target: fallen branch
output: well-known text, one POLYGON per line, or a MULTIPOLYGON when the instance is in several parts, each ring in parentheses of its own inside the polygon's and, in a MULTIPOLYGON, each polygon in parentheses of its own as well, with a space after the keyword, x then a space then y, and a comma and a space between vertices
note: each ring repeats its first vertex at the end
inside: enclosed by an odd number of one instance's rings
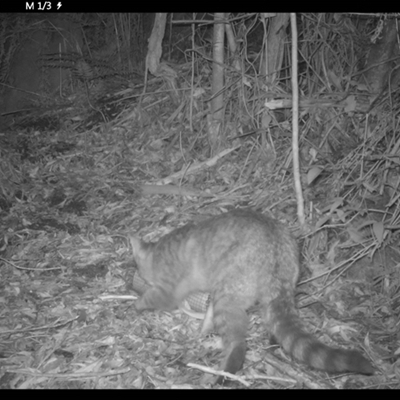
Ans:
POLYGON ((187 169, 183 169, 180 171, 158 181, 157 184, 162 185, 166 185, 176 179, 178 179, 186 175, 192 174, 197 172, 205 167, 210 167, 215 165, 219 159, 225 156, 240 147, 240 145, 236 146, 236 147, 224 150, 212 158, 200 163, 193 164, 187 169))

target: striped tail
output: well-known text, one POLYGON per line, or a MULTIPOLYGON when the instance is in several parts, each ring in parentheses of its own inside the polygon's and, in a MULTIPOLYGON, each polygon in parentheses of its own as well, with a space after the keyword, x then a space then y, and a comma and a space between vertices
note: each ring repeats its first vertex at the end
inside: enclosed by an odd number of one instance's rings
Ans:
POLYGON ((374 369, 369 361, 357 351, 332 348, 318 341, 311 335, 303 331, 300 327, 292 303, 279 297, 270 303, 266 312, 266 322, 272 333, 276 341, 282 346, 285 351, 297 360, 305 363, 313 368, 331 373, 336 373, 351 372, 369 375, 374 373, 374 369))

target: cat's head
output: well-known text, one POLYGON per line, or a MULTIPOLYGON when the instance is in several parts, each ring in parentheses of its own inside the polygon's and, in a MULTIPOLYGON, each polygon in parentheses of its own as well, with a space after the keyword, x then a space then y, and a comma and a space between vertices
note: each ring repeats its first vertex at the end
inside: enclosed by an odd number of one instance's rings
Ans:
POLYGON ((152 265, 153 257, 151 250, 152 245, 141 240, 134 236, 129 236, 133 256, 138 268, 140 276, 148 282, 146 283, 153 284, 153 269, 152 265))

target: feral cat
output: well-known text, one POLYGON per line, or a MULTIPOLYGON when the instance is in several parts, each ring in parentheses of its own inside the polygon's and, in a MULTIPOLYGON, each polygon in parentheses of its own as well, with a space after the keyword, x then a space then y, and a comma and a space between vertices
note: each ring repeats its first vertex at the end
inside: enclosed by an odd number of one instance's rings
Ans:
MULTIPOLYGON (((224 356, 220 369, 234 374, 243 367, 246 349, 246 333, 248 322, 246 310, 256 303, 260 303, 262 316, 267 329, 288 354, 314 368, 332 373, 349 372, 372 374, 373 368, 369 361, 356 351, 332 348, 320 342, 302 330, 295 308, 294 293, 299 274, 299 263, 297 243, 287 229, 278 222, 258 213, 248 210, 234 210, 197 224, 188 224, 167 234, 155 243, 145 243, 131 236, 131 242, 134 258, 138 266, 140 275, 152 285, 135 304, 137 311, 148 309, 172 310, 179 306, 180 302, 191 293, 197 291, 205 291, 211 294, 212 304, 203 325, 210 325, 210 318, 223 340, 224 356)), ((220 377, 215 383, 221 383, 220 377)))

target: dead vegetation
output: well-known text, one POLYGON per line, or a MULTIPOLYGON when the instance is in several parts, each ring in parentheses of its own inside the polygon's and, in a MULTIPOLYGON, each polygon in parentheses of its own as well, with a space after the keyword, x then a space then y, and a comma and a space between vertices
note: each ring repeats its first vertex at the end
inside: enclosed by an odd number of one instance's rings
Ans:
MULTIPOLYGON (((296 208, 291 169, 291 111, 284 108, 270 115, 268 123, 259 119, 265 103, 277 98, 290 99, 289 86, 285 78, 276 87, 265 89, 253 67, 256 54, 241 53, 249 68, 243 73, 228 68, 226 72, 225 147, 216 155, 209 152, 206 124, 210 61, 197 52, 192 54, 197 73, 193 81, 191 65, 182 61, 174 66, 180 83, 178 103, 164 80, 150 77, 144 94, 142 77, 104 92, 104 84, 90 100, 85 86, 76 85, 67 106, 31 112, 1 132, 0 139, 0 339, 0 388, 207 388, 204 372, 195 366, 212 367, 217 365, 218 337, 198 338, 200 321, 186 312, 136 314, 134 307, 134 266, 130 258, 127 234, 134 232, 150 241, 202 214, 211 216, 236 207, 252 207, 289 224, 296 236, 296 208), (57 121, 57 130, 50 128, 57 121)), ((255 309, 248 338, 247 362, 232 387, 273 388, 399 388, 400 255, 398 250, 400 226, 399 189, 400 104, 398 89, 386 90, 374 104, 376 94, 361 89, 354 66, 366 51, 363 35, 368 26, 350 28, 349 22, 317 24, 318 17, 310 15, 303 26, 300 53, 307 64, 301 71, 301 164, 309 233, 301 238, 304 270, 297 297, 299 311, 308 329, 327 343, 362 350, 377 368, 374 377, 332 376, 310 370, 288 359, 279 347, 271 346, 255 309), (329 60, 329 68, 321 65, 329 60), (318 54, 322 42, 324 51, 318 54)), ((202 305, 191 312, 203 312, 202 305)))

